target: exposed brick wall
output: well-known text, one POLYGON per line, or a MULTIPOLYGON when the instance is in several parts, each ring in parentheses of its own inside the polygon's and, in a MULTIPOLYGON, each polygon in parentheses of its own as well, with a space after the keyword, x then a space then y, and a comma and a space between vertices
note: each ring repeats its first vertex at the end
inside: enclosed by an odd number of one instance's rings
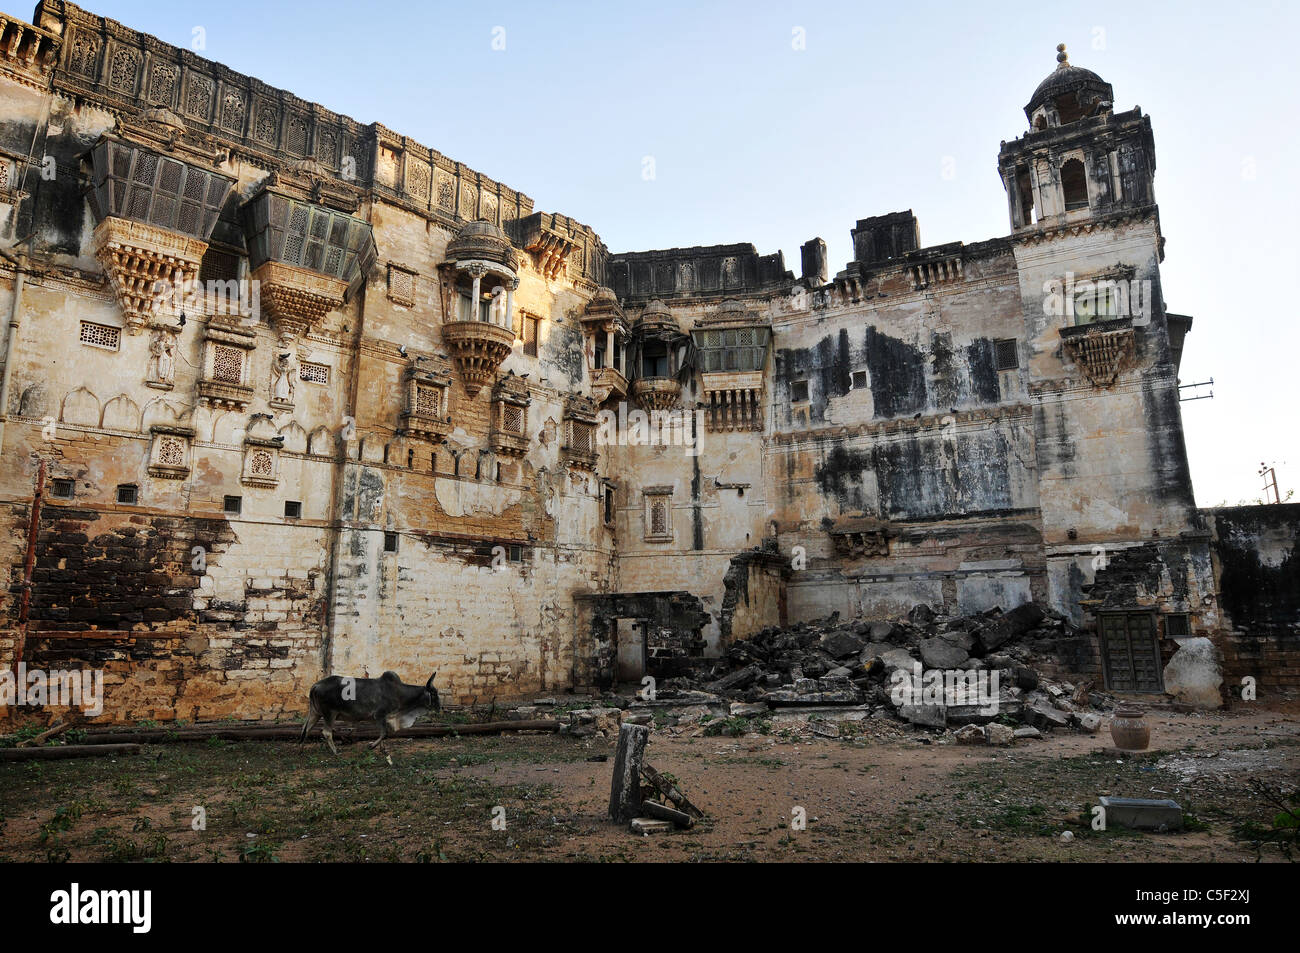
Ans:
MULTIPOLYGON (((304 710, 309 685, 318 674, 324 609, 321 549, 301 544, 276 553, 284 544, 265 547, 267 528, 254 524, 240 527, 245 538, 226 520, 103 511, 49 504, 41 511, 29 619, 23 658, 29 669, 104 670, 104 721, 234 718, 263 719, 304 710), (195 563, 195 546, 203 549, 203 560, 195 563)), ((4 626, 17 627, 23 552, 11 548, 10 599, 4 606, 4 626)), ((31 519, 29 506, 12 506, 5 522, 24 539, 31 519)), ((0 638, 0 665, 13 663, 17 638, 0 638)), ((318 531, 303 527, 295 532, 302 537, 318 535, 318 531)), ((34 714, 27 708, 11 714, 34 714)))

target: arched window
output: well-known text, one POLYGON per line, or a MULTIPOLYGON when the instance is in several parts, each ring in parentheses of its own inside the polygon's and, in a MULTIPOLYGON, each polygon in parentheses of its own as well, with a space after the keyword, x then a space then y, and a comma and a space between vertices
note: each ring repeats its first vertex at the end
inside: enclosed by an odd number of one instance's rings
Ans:
POLYGON ((1084 165, 1078 158, 1071 158, 1061 165, 1061 180, 1064 196, 1065 210, 1069 211, 1088 207, 1088 192, 1084 165))

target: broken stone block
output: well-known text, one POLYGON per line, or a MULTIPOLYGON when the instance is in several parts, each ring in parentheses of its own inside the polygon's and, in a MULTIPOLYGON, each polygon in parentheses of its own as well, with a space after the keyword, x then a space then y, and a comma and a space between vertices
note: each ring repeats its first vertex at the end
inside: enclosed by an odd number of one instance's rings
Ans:
POLYGON ((1100 729, 1102 725, 1102 717, 1094 713, 1072 713, 1071 719, 1075 726, 1080 730, 1090 734, 1096 734, 1100 729))
POLYGON ((864 665, 894 649, 895 647, 887 643, 874 641, 865 644, 858 657, 859 662, 864 665))
POLYGON ((837 660, 857 655, 861 651, 864 644, 863 640, 851 632, 843 630, 839 630, 823 636, 819 643, 819 648, 837 660))
POLYGON ((708 692, 721 693, 731 691, 740 691, 757 681, 763 673, 761 667, 756 664, 752 664, 727 675, 707 685, 708 692))
POLYGON ((645 835, 675 831, 675 826, 671 821, 641 817, 631 819, 630 830, 634 833, 645 835))
POLYGON ((694 705, 681 708, 670 709, 668 713, 677 718, 677 723, 683 725, 697 723, 711 714, 710 709, 704 705, 694 705))
POLYGON ((1012 744, 1015 736, 1015 730, 1005 725, 994 722, 985 726, 984 731, 989 744, 995 746, 1006 746, 1012 744))
POLYGON ((1039 729, 1029 726, 1026 726, 1014 729, 1013 734, 1016 739, 1041 739, 1042 735, 1039 729))
POLYGON ((1015 666, 1012 670, 1011 674, 1016 686, 1026 692, 1031 692, 1037 689, 1039 682, 1039 678, 1037 672, 1030 668, 1025 666, 1015 666))
POLYGON ((1165 691, 1178 702, 1201 708, 1220 708, 1223 703, 1220 689, 1224 682, 1216 648, 1208 638, 1198 637, 1183 640, 1163 672, 1165 691))
POLYGON ((956 669, 964 667, 969 657, 966 651, 943 637, 920 640, 918 647, 923 662, 928 669, 956 669))
POLYGON ((1056 728, 1067 728, 1070 720, 1066 714, 1056 709, 1044 699, 1036 699, 1026 705, 1024 712, 1024 720, 1032 726, 1042 730, 1050 730, 1056 728))
POLYGON ((910 670, 916 660, 906 649, 894 648, 884 653, 881 657, 887 672, 901 668, 910 670))
POLYGON ((1006 613, 978 633, 978 640, 985 654, 1009 641, 1018 638, 1039 624, 1045 617, 1043 609, 1034 603, 1025 603, 1006 613))
POLYGON ((987 724, 1002 714, 1015 718, 1021 718, 1023 705, 1015 700, 999 698, 996 706, 980 704, 947 705, 947 716, 949 724, 963 725, 968 724, 987 724))
POLYGON ((898 707, 897 712, 900 717, 913 724, 929 727, 944 728, 947 722, 945 705, 903 705, 898 707))
POLYGON ((897 628, 893 623, 885 621, 879 621, 871 623, 869 634, 871 642, 880 643, 889 642, 896 634, 897 628))
POLYGON ((959 744, 984 744, 987 740, 983 726, 978 725, 966 725, 956 731, 954 736, 959 744))
POLYGON ((729 715, 733 717, 753 717, 767 714, 770 710, 770 706, 764 703, 747 703, 735 702, 730 705, 729 711, 729 715))
POLYGON ((922 603, 915 606, 908 612, 907 616, 909 620, 915 624, 922 625, 928 624, 934 620, 936 615, 934 611, 927 605, 922 603))
POLYGON ((1165 831, 1181 830, 1183 826, 1183 814, 1180 805, 1171 799, 1142 799, 1103 796, 1098 799, 1105 812, 1107 826, 1118 826, 1139 830, 1165 831))

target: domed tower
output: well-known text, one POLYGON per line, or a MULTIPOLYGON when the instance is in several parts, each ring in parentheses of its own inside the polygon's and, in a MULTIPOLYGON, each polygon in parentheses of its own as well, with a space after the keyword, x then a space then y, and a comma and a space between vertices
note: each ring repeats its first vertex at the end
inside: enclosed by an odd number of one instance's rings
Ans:
POLYGON ((1010 143, 1003 141, 998 166, 1007 192, 1012 230, 1018 230, 1078 222, 1118 210, 1153 204, 1154 149, 1149 119, 1141 114, 1140 108, 1118 115, 1113 112, 1113 87, 1091 70, 1071 65, 1063 43, 1058 46, 1057 67, 1038 85, 1024 110, 1031 127, 1027 135, 1010 143))
POLYGON ((1062 45, 1053 72, 1038 84, 1024 110, 1030 127, 1019 139, 1001 144, 999 167, 1007 192, 1027 351, 1026 389, 1034 417, 1039 505, 1051 602, 1078 618, 1085 585, 1094 581, 1096 552, 1110 553, 1196 531, 1197 519, 1183 437, 1177 377, 1181 339, 1191 319, 1166 314, 1160 279, 1164 242, 1153 189, 1155 161, 1151 122, 1139 108, 1116 112, 1112 86, 1094 72, 1071 65, 1062 45))

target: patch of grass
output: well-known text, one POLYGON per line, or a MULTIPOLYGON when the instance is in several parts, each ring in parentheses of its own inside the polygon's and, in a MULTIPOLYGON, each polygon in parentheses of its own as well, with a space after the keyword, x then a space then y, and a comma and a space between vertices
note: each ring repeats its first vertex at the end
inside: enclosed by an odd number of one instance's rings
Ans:
POLYGON ((277 853, 282 847, 281 843, 273 841, 265 841, 263 842, 252 842, 246 845, 239 855, 240 862, 249 863, 279 863, 277 853))

